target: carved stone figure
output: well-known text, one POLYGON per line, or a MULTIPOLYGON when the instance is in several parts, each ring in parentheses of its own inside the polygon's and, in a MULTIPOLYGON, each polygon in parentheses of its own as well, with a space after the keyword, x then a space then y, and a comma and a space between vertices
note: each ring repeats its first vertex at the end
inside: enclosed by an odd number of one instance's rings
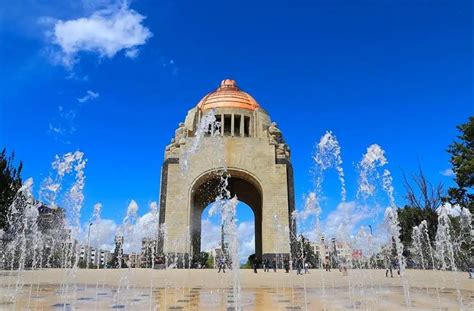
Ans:
POLYGON ((290 149, 288 145, 284 143, 279 143, 276 148, 276 152, 277 158, 281 158, 288 159, 290 158, 290 149))
POLYGON ((272 122, 268 129, 268 131, 270 139, 270 143, 276 145, 283 143, 283 140, 281 131, 278 129, 277 124, 276 122, 272 122))
POLYGON ((165 153, 168 157, 171 154, 175 154, 179 147, 180 146, 176 143, 175 138, 172 138, 170 144, 166 146, 165 153))
POLYGON ((185 127, 183 122, 180 122, 175 132, 175 140, 179 146, 182 145, 184 145, 186 143, 187 131, 186 127, 185 127))

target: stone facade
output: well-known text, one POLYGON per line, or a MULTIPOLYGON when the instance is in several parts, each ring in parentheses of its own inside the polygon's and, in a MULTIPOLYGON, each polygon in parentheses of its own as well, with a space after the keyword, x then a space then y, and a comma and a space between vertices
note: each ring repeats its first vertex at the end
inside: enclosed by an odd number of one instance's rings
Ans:
POLYGON ((220 173, 224 170, 230 175, 228 189, 232 194, 252 208, 255 218, 256 258, 273 256, 277 254, 290 254, 290 242, 294 236, 295 228, 291 220, 294 204, 293 172, 290 160, 290 150, 276 124, 272 122, 266 111, 260 107, 252 97, 238 88, 233 80, 224 80, 219 88, 205 97, 198 105, 189 111, 184 122, 180 123, 170 144, 166 147, 161 176, 160 221, 166 232, 159 242, 159 249, 164 253, 187 257, 200 251, 201 226, 201 216, 205 207, 215 200, 220 173), (206 114, 213 114, 220 126, 218 130, 217 138, 199 134, 199 128, 206 114))

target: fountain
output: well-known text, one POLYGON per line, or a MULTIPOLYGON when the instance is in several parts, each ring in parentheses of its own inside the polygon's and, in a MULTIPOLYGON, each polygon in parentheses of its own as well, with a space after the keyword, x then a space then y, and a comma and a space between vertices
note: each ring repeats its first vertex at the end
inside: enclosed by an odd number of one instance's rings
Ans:
MULTIPOLYGON (((306 242, 318 247, 319 257, 310 273, 299 277, 292 271, 260 275, 240 268, 236 211, 239 197, 230 192, 229 182, 232 177, 226 164, 220 124, 213 109, 202 117, 191 144, 184 148, 180 170, 184 179, 189 174, 190 164, 204 143, 213 145, 213 159, 203 159, 220 168, 213 173, 218 183, 211 193, 213 197, 209 215, 219 215, 225 238, 226 261, 230 272, 224 277, 213 270, 195 269, 190 266, 194 259, 182 257, 178 249, 164 256, 153 246, 151 254, 151 264, 143 268, 135 268, 131 257, 118 250, 115 265, 92 266, 91 248, 96 247, 95 259, 100 245, 110 241, 102 241, 100 231, 102 204, 96 203, 85 227, 80 221, 84 197, 86 160, 83 153, 79 151, 56 157, 52 166, 55 172, 43 181, 38 192, 40 200, 35 200, 33 179, 26 180, 13 201, 8 218, 9 229, 1 234, 1 248, 0 309, 78 308, 105 309, 109 308, 168 309, 215 309, 239 310, 251 307, 298 309, 381 309, 437 308, 468 309, 473 307, 471 284, 460 270, 466 269, 472 243, 472 216, 466 208, 459 207, 457 215, 452 214, 453 207, 445 203, 438 210, 438 225, 434 245, 431 241, 426 220, 413 228, 411 246, 402 244, 393 184, 384 150, 378 145, 370 145, 357 166, 359 177, 357 192, 354 201, 349 201, 339 142, 333 133, 326 132, 317 145, 313 159, 316 165, 314 190, 304 198, 302 207, 292 214, 300 229, 297 246, 299 254, 307 254, 306 242), (322 202, 325 173, 330 169, 336 170, 340 185, 340 207, 331 212, 340 212, 335 232, 326 232, 325 206, 322 202), (375 215, 376 207, 370 207, 369 199, 378 206, 388 202, 384 217, 374 228, 366 223, 357 226, 352 217, 356 213, 375 215), (401 278, 388 278, 388 269, 393 260, 401 278), (406 260, 405 250, 413 251, 415 264, 410 267, 406 260), (81 266, 81 245, 85 247, 85 267, 81 266), (331 272, 324 270, 329 263, 333 264, 331 272), (45 224, 45 214, 53 220, 45 224)), ((139 249, 138 240, 144 238, 169 240, 166 221, 161 223, 158 203, 151 201, 148 213, 146 233, 135 229, 140 220, 137 203, 132 199, 116 235, 119 249, 139 249)), ((275 243, 282 244, 286 241, 278 237, 294 234, 279 221, 280 214, 271 215, 274 221, 275 243)), ((284 267, 286 258, 280 253, 275 258, 278 268, 284 267)), ((189 229, 180 239, 191 239, 189 229)))

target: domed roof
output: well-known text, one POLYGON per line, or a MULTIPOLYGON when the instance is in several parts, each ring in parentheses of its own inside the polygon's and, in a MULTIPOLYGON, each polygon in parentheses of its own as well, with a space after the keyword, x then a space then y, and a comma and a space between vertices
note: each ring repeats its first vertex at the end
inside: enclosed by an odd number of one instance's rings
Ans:
POLYGON ((214 91, 205 96, 198 104, 197 107, 202 110, 210 109, 215 108, 238 108, 251 110, 255 110, 260 107, 254 98, 247 93, 243 91, 239 88, 234 80, 228 79, 224 79, 221 83, 219 87, 214 91))

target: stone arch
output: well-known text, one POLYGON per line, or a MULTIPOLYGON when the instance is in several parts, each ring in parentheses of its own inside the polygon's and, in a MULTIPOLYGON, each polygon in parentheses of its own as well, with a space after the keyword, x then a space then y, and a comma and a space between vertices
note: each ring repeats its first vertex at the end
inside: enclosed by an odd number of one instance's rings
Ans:
MULTIPOLYGON (((206 207, 215 200, 219 194, 218 191, 221 180, 221 175, 218 170, 210 170, 197 177, 192 184, 189 195, 190 201, 190 207, 189 211, 190 217, 191 253, 196 256, 201 250, 201 231, 202 233, 201 222, 202 214, 206 207)), ((255 225, 255 253, 258 259, 262 257, 262 222, 263 200, 263 192, 261 184, 257 178, 252 174, 243 170, 235 168, 228 168, 226 172, 228 175, 228 184, 227 188, 230 192, 231 196, 237 195, 238 200, 248 205, 253 210, 255 225)))
POLYGON ((256 223, 257 254, 267 259, 278 257, 288 258, 295 250, 294 240, 296 229, 292 216, 295 205, 293 175, 290 150, 281 132, 265 110, 247 93, 241 90, 233 80, 225 79, 218 88, 204 97, 197 106, 189 110, 184 123, 180 123, 171 142, 165 149, 165 159, 161 170, 160 219, 161 229, 158 244, 158 253, 188 259, 192 252, 196 252, 200 249, 201 214, 203 207, 217 197, 211 188, 216 188, 216 170, 222 169, 222 162, 217 160, 214 140, 205 135, 201 138, 199 148, 189 157, 188 148, 195 143, 194 137, 199 129, 200 118, 210 112, 223 123, 220 140, 223 148, 220 152, 231 176, 230 181, 231 194, 237 194, 238 199, 246 203, 254 212, 256 223), (186 161, 187 170, 184 175, 179 165, 181 161, 186 161))

